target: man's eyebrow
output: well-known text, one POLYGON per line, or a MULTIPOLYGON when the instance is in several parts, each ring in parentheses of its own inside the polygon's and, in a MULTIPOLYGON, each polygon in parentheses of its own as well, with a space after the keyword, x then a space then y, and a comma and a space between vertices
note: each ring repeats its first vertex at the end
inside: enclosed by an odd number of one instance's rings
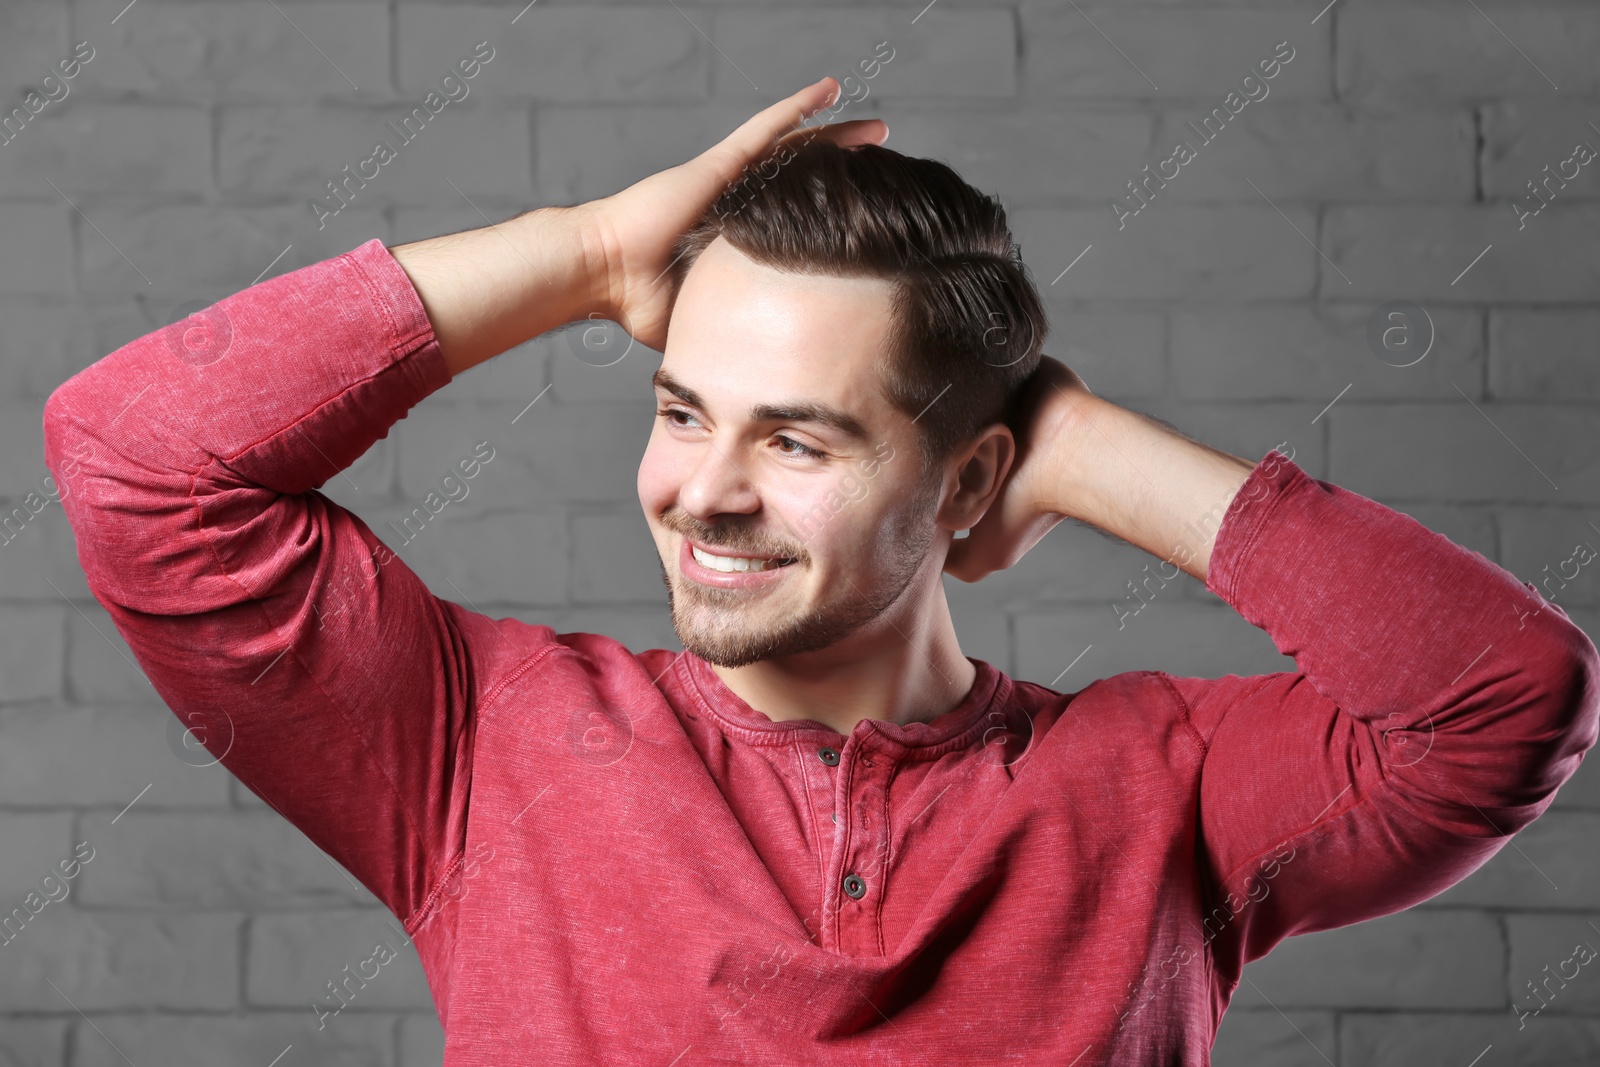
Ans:
MULTIPOLYGON (((830 426, 849 437, 863 441, 868 439, 869 435, 864 425, 849 413, 831 406, 809 401, 795 401, 781 404, 757 404, 749 410, 751 419, 758 422, 779 421, 810 422, 830 426)), ((703 410, 706 406, 702 397, 696 391, 680 382, 664 369, 657 369, 652 376, 652 384, 678 397, 687 403, 703 410)))

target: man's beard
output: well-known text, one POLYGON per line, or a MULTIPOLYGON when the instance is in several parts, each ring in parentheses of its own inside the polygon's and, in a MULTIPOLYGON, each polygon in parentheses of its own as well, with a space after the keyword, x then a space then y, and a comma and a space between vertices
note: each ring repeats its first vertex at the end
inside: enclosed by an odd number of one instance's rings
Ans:
MULTIPOLYGON (((845 580, 838 596, 800 617, 766 621, 761 615, 772 610, 763 603, 780 595, 777 589, 755 592, 703 586, 688 579, 690 606, 682 611, 674 594, 673 581, 658 553, 675 631, 685 650, 718 667, 733 668, 768 659, 820 650, 833 645, 885 613, 903 594, 922 565, 935 533, 932 518, 935 501, 930 499, 907 515, 887 559, 871 570, 879 577, 868 587, 853 579, 845 580)), ((798 581, 800 574, 786 576, 798 581)))

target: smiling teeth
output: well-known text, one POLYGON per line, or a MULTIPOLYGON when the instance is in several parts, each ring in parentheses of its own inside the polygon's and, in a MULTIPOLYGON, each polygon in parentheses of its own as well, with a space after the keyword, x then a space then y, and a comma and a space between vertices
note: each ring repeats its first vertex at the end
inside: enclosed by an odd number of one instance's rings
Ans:
POLYGON ((727 573, 772 570, 784 565, 791 560, 781 558, 767 559, 752 559, 744 557, 727 557, 711 555, 702 551, 698 547, 691 545, 692 554, 697 562, 709 569, 727 573))

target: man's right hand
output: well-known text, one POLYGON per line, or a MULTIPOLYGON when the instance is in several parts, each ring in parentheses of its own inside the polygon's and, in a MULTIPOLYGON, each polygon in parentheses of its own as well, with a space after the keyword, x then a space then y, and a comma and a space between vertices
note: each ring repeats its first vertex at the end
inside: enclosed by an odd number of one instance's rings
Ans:
POLYGON ((745 167, 763 160, 784 141, 826 139, 842 145, 883 142, 888 127, 877 119, 856 120, 800 130, 796 127, 836 97, 840 86, 830 76, 763 110, 699 156, 645 179, 612 196, 573 207, 542 208, 495 225, 389 248, 416 288, 452 376, 550 330, 597 313, 622 324, 639 342, 660 351, 665 345, 672 295, 669 271, 678 238, 692 228, 726 187, 739 179, 745 167))
POLYGON ((687 162, 647 178, 614 195, 582 206, 600 258, 606 305, 637 340, 658 351, 664 347, 672 298, 670 272, 678 238, 695 225, 725 189, 739 181, 746 168, 766 158, 780 145, 815 139, 846 145, 883 143, 889 131, 880 119, 863 119, 798 130, 803 121, 836 102, 840 88, 829 76, 756 114, 717 144, 687 162))

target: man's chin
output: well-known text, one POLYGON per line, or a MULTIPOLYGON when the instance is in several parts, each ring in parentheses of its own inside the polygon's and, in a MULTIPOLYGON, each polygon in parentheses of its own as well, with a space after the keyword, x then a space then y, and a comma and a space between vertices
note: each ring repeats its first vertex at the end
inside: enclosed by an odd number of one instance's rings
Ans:
POLYGON ((737 668, 769 658, 758 643, 742 640, 706 640, 701 634, 684 632, 680 630, 678 636, 684 650, 715 666, 726 668, 737 668))
POLYGON ((751 626, 714 609, 713 613, 721 617, 714 623, 708 623, 703 610, 692 610, 692 618, 685 618, 676 610, 673 614, 673 627, 683 648, 710 664, 727 668, 739 667, 771 657, 777 650, 773 634, 765 627, 751 626))
POLYGON ((719 646, 708 646, 684 642, 685 651, 691 653, 707 663, 717 667, 729 669, 744 667, 772 657, 758 655, 752 651, 742 650, 729 650, 719 646))

